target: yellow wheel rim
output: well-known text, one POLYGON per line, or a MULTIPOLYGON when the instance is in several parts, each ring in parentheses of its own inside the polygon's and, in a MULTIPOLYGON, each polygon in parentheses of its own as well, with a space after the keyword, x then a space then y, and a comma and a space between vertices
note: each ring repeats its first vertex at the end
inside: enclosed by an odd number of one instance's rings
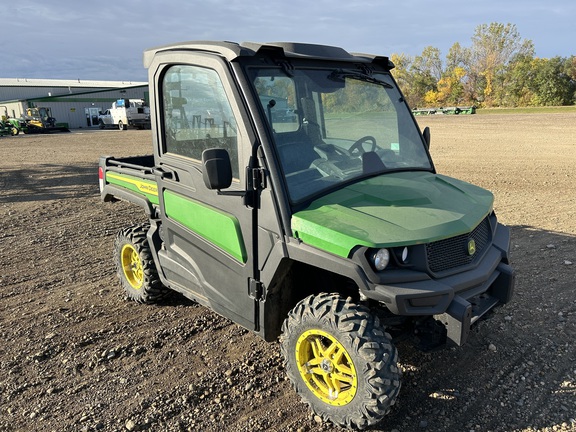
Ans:
POLYGON ((137 290, 142 288, 144 280, 144 273, 142 263, 136 249, 131 244, 127 244, 122 247, 121 254, 121 263, 124 275, 131 287, 137 290))
POLYGON ((312 393, 318 398, 329 405, 342 406, 351 402, 357 391, 357 376, 355 367, 348 353, 341 343, 331 335, 323 331, 315 329, 304 332, 297 341, 295 352, 298 369, 302 378, 312 393))

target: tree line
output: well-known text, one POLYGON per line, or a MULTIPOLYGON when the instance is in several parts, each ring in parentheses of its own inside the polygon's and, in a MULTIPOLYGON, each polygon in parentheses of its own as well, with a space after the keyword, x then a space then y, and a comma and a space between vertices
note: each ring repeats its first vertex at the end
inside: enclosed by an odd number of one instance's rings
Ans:
POLYGON ((477 107, 501 107, 550 106, 573 105, 576 101, 576 56, 565 57, 541 58, 535 57, 534 42, 521 37, 515 25, 511 24, 492 23, 480 25, 475 29, 470 47, 463 47, 458 42, 454 43, 443 61, 440 50, 431 46, 426 47, 420 55, 414 57, 403 54, 394 54, 390 57, 396 67, 392 72, 411 107, 432 107, 473 105, 477 107))

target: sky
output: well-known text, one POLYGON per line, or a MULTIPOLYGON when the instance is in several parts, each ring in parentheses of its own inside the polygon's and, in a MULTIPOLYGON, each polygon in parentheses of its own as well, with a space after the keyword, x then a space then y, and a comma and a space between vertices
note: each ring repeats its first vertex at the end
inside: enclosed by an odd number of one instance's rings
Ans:
POLYGON ((454 42, 469 48, 475 30, 479 25, 493 23, 514 24, 520 36, 533 42, 536 56, 544 58, 576 56, 575 35, 576 0, 402 0, 393 2, 386 0, 267 0, 130 0, 95 2, 76 0, 17 0, 6 9, 0 26, 3 42, 0 46, 0 78, 78 79, 85 80, 147 81, 147 73, 142 64, 142 54, 145 49, 177 42, 196 40, 223 40, 239 42, 272 42, 279 41, 304 42, 339 46, 349 51, 388 55, 403 53, 412 56, 420 55, 426 46, 439 48, 443 59, 454 42))

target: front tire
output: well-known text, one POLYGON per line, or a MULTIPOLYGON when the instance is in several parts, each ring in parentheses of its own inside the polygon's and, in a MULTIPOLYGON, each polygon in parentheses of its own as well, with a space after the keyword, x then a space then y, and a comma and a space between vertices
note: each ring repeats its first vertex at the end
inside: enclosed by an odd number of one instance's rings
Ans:
POLYGON ((299 302, 289 314, 282 327, 281 346, 287 374, 296 391, 311 408, 314 413, 342 427, 363 429, 379 422, 389 411, 399 394, 401 373, 397 365, 397 352, 388 334, 384 332, 377 317, 367 308, 335 294, 323 294, 310 296, 299 302))
POLYGON ((114 254, 114 259, 116 266, 118 276, 128 298, 140 303, 156 303, 167 295, 168 289, 162 285, 154 262, 149 244, 146 235, 150 225, 145 224, 143 225, 137 225, 123 229, 118 233, 115 241, 114 254))

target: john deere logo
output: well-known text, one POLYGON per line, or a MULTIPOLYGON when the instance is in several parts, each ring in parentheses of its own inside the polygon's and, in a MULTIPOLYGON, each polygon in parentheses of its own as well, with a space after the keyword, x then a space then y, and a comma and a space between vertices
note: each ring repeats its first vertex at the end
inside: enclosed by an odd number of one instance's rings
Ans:
POLYGON ((476 250, 476 246, 475 241, 474 239, 470 239, 468 242, 467 249, 469 255, 471 256, 475 254, 476 250))

